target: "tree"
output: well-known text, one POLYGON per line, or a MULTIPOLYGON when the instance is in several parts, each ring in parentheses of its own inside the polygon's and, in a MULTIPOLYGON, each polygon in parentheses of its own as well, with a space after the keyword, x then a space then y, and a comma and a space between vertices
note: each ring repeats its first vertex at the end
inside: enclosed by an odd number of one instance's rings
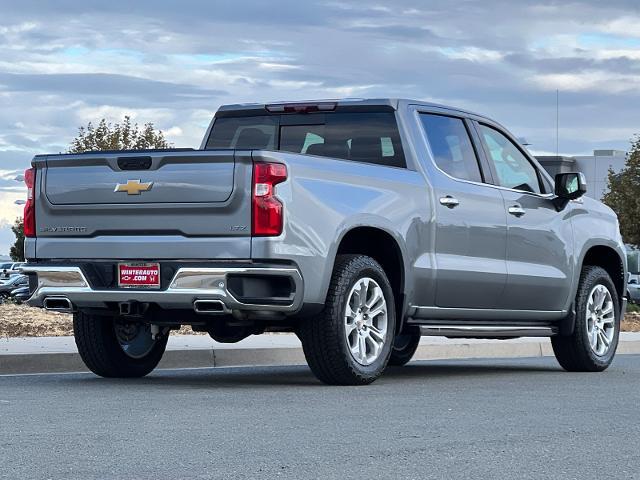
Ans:
POLYGON ((608 176, 608 191, 603 198, 603 202, 613 209, 618 216, 621 234, 625 242, 640 247, 640 134, 632 139, 630 152, 628 153, 624 169, 617 174, 610 170, 608 176))
POLYGON ((11 228, 16 238, 15 244, 11 246, 10 251, 10 256, 13 261, 17 262, 24 261, 24 235, 23 220, 21 216, 15 220, 14 224, 11 228))
POLYGON ((76 138, 72 141, 68 153, 80 153, 90 151, 115 150, 165 149, 171 147, 161 130, 155 130, 153 123, 145 123, 141 129, 137 123, 132 124, 130 116, 125 116, 121 123, 110 124, 103 118, 95 127, 91 121, 86 127, 80 127, 76 138))
MULTIPOLYGON (((141 129, 137 124, 132 124, 130 116, 125 116, 122 122, 113 124, 109 123, 104 119, 100 120, 96 128, 91 121, 86 127, 80 127, 76 137, 69 146, 68 153, 80 153, 90 151, 116 150, 164 149, 173 146, 165 139, 162 130, 155 130, 153 123, 145 123, 141 129)), ((24 231, 22 218, 17 218, 12 228, 17 240, 10 250, 10 255, 14 261, 24 261, 24 231)))

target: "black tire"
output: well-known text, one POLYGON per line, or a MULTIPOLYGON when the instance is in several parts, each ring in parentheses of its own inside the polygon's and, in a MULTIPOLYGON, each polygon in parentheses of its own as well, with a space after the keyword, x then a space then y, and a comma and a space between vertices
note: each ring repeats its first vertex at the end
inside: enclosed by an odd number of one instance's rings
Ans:
POLYGON ((396 323, 393 291, 382 267, 371 257, 360 255, 339 255, 336 260, 324 309, 318 314, 302 321, 299 331, 305 356, 309 366, 318 379, 327 384, 338 385, 364 385, 375 381, 383 372, 387 365, 391 351, 393 334, 396 323), (381 287, 387 309, 387 334, 377 358, 368 365, 363 365, 357 362, 348 348, 344 322, 344 314, 347 304, 349 292, 358 281, 366 276, 372 279, 381 287))
POLYGON ((565 370, 573 372, 596 372, 605 370, 611 363, 614 357, 618 342, 620 329, 620 303, 616 288, 607 272, 599 266, 585 266, 582 270, 575 302, 576 317, 573 334, 568 336, 553 336, 551 340, 554 353, 559 363, 565 370), (590 293, 598 285, 604 285, 612 296, 614 315, 614 330, 612 339, 609 347, 605 354, 598 356, 591 346, 588 338, 587 315, 587 305, 590 293))
POLYGON ((125 353, 118 340, 114 326, 115 321, 114 317, 88 314, 83 312, 79 312, 74 315, 73 321, 75 341, 80 355, 84 363, 91 371, 100 376, 110 378, 124 378, 143 377, 152 371, 157 365, 161 359, 166 347, 168 336, 164 335, 154 343, 150 350, 142 357, 134 358, 125 353))
POLYGON ((396 366, 403 366, 411 360, 417 349, 421 338, 421 334, 412 332, 410 333, 405 333, 399 334, 395 337, 389 361, 389 365, 396 366))

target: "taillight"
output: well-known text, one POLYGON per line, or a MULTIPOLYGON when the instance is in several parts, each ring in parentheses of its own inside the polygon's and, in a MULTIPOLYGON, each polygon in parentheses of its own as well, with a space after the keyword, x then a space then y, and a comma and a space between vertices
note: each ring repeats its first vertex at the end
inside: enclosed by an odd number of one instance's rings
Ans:
POLYGON ((252 224, 252 236, 276 236, 282 234, 283 224, 283 205, 274 195, 274 186, 288 179, 286 165, 274 163, 255 163, 253 167, 253 179, 252 202, 253 213, 252 224))
POLYGON ((24 219, 23 217, 24 233, 25 237, 36 237, 35 213, 34 196, 35 174, 35 168, 29 168, 24 173, 24 180, 27 187, 27 200, 24 207, 24 219))

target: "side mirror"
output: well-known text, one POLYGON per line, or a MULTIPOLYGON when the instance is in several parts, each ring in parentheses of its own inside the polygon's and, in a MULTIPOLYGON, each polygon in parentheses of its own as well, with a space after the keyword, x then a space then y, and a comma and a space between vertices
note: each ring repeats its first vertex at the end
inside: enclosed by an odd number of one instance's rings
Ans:
POLYGON ((572 173, 560 173, 555 176, 555 192, 556 198, 552 199, 557 211, 560 211, 564 209, 569 201, 579 198, 587 192, 586 179, 583 173, 579 172, 572 173))
POLYGON ((555 176, 555 195, 561 198, 572 200, 576 199, 584 195, 587 190, 586 179, 583 173, 578 172, 576 173, 560 173, 555 176))

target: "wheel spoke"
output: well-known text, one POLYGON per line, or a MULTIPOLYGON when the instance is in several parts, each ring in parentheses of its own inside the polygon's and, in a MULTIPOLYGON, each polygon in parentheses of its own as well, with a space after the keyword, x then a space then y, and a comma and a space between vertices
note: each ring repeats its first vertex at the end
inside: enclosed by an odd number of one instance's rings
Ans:
POLYGON ((369 311, 369 319, 372 321, 374 318, 383 313, 386 313, 386 304, 383 300, 376 308, 369 311))
POLYGON ((371 289, 371 293, 370 298, 365 304, 366 307, 370 309, 380 301, 383 300, 382 290, 376 285, 371 289))
POLYGON ((593 330, 589 332, 589 340, 591 345, 595 352, 596 349, 597 350, 598 341, 598 337, 597 328, 593 328, 593 330))
POLYGON ((372 325, 370 326, 369 327, 369 336, 375 341, 377 341, 383 343, 385 338, 385 334, 379 329, 372 325))
POLYGON ((360 335, 358 336, 358 340, 359 356, 360 360, 364 362, 366 359, 366 340, 364 335, 360 335))
POLYGON ((345 329, 347 337, 349 337, 351 334, 357 327, 355 323, 355 322, 353 323, 346 323, 345 325, 345 329))
POLYGON ((614 324, 615 319, 614 317, 610 317, 608 318, 603 318, 602 320, 602 324, 605 325, 610 325, 614 324))
POLYGON ((598 285, 593 293, 593 297, 594 309, 597 311, 601 306, 602 298, 602 294, 601 290, 598 285))
POLYGON ((369 334, 368 334, 364 336, 365 340, 365 343, 370 345, 373 357, 377 357, 378 356, 381 349, 382 343, 382 342, 377 341, 369 334))
POLYGON ((359 306, 362 307, 366 306, 367 295, 368 293, 369 283, 368 279, 363 279, 360 286, 359 297, 359 306))

